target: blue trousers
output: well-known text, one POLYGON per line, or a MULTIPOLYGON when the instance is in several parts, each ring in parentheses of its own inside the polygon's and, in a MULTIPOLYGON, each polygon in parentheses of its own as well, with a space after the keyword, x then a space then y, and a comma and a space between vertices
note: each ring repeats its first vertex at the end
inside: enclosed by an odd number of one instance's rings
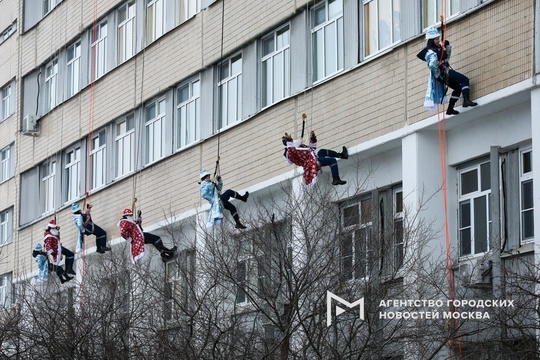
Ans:
POLYGON ((341 157, 339 153, 335 151, 326 149, 320 149, 318 152, 318 161, 321 165, 322 166, 330 166, 331 171, 333 179, 334 178, 339 177, 339 172, 336 158, 340 158, 341 157))

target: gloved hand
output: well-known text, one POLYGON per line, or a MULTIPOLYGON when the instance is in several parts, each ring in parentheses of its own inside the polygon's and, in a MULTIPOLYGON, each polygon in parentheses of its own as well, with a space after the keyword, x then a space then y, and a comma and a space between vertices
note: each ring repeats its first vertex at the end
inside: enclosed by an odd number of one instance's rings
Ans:
POLYGON ((222 179, 221 176, 217 176, 216 179, 217 182, 221 182, 222 179))
POLYGON ((317 141, 316 135, 314 131, 311 131, 310 136, 310 142, 312 143, 316 143, 317 141))
POLYGON ((448 40, 447 40, 444 41, 444 45, 445 47, 451 44, 450 43, 448 40))

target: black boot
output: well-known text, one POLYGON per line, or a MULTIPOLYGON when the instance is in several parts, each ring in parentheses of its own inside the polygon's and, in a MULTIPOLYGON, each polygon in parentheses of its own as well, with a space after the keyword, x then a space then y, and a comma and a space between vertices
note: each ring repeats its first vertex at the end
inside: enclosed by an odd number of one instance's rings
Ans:
POLYGON ((65 273, 59 276, 59 277, 62 284, 69 281, 73 279, 73 277, 71 277, 67 274, 65 273))
POLYGON ((344 145, 342 148, 342 152, 340 154, 340 158, 343 159, 348 159, 348 157, 349 157, 347 148, 344 145))
POLYGON ((97 247, 97 252, 102 254, 106 252, 107 251, 111 251, 111 248, 106 246, 101 246, 103 247, 97 247))
POLYGON ((469 94, 463 94, 464 101, 463 102, 463 107, 473 107, 478 105, 477 103, 470 100, 469 94))
POLYGON ((237 213, 233 215, 233 217, 236 223, 235 228, 240 229, 246 229, 246 226, 241 223, 239 217, 237 213))
POLYGON ((160 253, 161 256, 163 261, 169 261, 173 259, 175 254, 175 252, 171 250, 169 250, 163 249, 165 250, 161 250, 160 253))
POLYGON ((454 109, 454 107, 457 101, 457 99, 453 98, 451 98, 449 102, 448 108, 446 112, 447 115, 456 115, 460 113, 458 111, 454 109))
POLYGON ((249 196, 249 192, 246 191, 244 195, 239 195, 237 192, 237 195, 236 199, 238 199, 244 202, 247 202, 247 200, 249 196))
POLYGON ((341 180, 339 176, 338 177, 334 177, 333 180, 332 185, 342 185, 346 184, 346 181, 341 180))
POLYGON ((75 276, 76 274, 74 270, 73 269, 73 264, 67 265, 66 263, 66 272, 65 272, 66 274, 75 276))

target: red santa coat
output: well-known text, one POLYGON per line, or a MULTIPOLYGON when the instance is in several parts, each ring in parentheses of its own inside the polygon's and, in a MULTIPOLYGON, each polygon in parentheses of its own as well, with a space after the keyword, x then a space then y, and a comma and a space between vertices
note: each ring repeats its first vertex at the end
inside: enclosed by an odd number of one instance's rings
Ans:
POLYGON ((131 251, 132 259, 133 263, 137 263, 143 257, 145 252, 144 239, 144 235, 142 231, 138 225, 133 220, 127 219, 121 219, 118 224, 120 231, 121 236, 131 244, 131 251))
POLYGON ((310 143, 309 147, 306 145, 300 143, 300 141, 289 141, 287 144, 286 153, 285 155, 289 163, 293 163, 298 166, 302 167, 304 171, 303 176, 304 182, 310 190, 317 182, 318 167, 315 150, 317 143, 310 143))
POLYGON ((59 265, 59 264, 61 260, 61 245, 59 235, 56 236, 51 234, 52 233, 48 230, 43 234, 45 235, 43 240, 45 245, 46 250, 48 254, 52 255, 53 261, 55 265, 59 265))

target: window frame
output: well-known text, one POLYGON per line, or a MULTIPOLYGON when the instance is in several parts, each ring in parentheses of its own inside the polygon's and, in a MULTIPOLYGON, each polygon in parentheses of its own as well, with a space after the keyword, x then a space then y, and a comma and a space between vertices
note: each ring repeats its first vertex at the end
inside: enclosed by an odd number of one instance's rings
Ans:
POLYGON ((14 161, 13 157, 14 151, 14 142, 6 147, 0 150, 0 184, 10 179, 14 176, 14 161))
POLYGON ((63 152, 63 156, 64 162, 63 161, 64 181, 64 196, 65 202, 69 202, 78 199, 81 193, 82 175, 83 166, 82 159, 83 150, 82 145, 78 144, 66 148, 63 152), (73 154, 73 157, 72 157, 68 154, 73 154))
POLYGON ((199 10, 199 0, 175 0, 176 8, 176 12, 177 24, 181 24, 195 16, 199 10))
POLYGON ((311 80, 313 84, 324 80, 344 70, 344 47, 343 0, 323 0, 311 7, 309 17, 310 24, 311 44, 311 80), (330 3, 341 2, 341 11, 339 15, 333 17, 330 13, 330 3), (322 8, 324 9, 325 20, 315 25, 316 12, 322 8), (331 30, 330 27, 332 27, 334 32, 334 42, 330 44, 326 44, 326 39, 331 30), (327 65, 327 60, 332 54, 335 65, 335 69, 329 69, 327 65), (322 49, 319 54, 317 43, 319 31, 322 35, 322 49), (319 67, 319 61, 321 64, 319 67))
POLYGON ((196 268, 196 253, 195 249, 188 249, 181 251, 178 255, 178 261, 168 262, 165 265, 165 274, 166 278, 164 295, 164 312, 163 316, 165 321, 172 321, 180 319, 180 308, 179 304, 184 304, 187 308, 190 297, 189 294, 189 289, 194 285, 196 268))
POLYGON ((108 24, 107 19, 105 19, 96 24, 91 33, 91 68, 92 78, 94 81, 102 77, 107 71, 107 62, 108 28, 108 24))
POLYGON ((222 129, 242 120, 243 92, 242 80, 243 78, 243 56, 242 52, 240 52, 219 63, 217 72, 218 78, 217 86, 218 96, 218 121, 217 128, 222 129), (235 65, 239 60, 239 71, 235 72, 235 65), (232 114, 230 108, 234 99, 234 109, 232 114), (235 93, 235 97, 230 96, 233 89, 235 93), (223 74, 225 67, 227 70, 227 75, 223 74))
POLYGON ((136 29, 137 31, 136 14, 137 9, 135 0, 129 0, 120 6, 117 10, 117 48, 118 64, 121 64, 134 56, 136 51, 136 29), (121 21, 121 12, 125 10, 125 19, 121 21), (129 42, 131 42, 131 47, 129 43, 129 42))
MULTIPOLYGON (((401 0, 362 0, 363 28, 364 44, 364 57, 368 58, 377 54, 393 46, 401 41, 401 26, 400 22, 396 22, 395 13, 397 12, 396 7, 399 9, 399 14, 401 14, 401 0), (380 16, 381 1, 391 1, 391 6, 390 23, 388 27, 389 39, 389 43, 381 45, 381 23, 383 20, 380 16), (370 4, 374 4, 375 19, 377 23, 373 29, 375 30, 375 42, 372 38, 373 33, 370 21, 371 19, 370 4), (396 36, 396 32, 398 32, 399 36, 396 36), (370 50, 372 46, 375 50, 370 50), (371 45, 373 41, 375 44, 371 45)), ((386 4, 382 4, 385 9, 386 4)))
POLYGON ((288 22, 260 39, 261 54, 261 106, 263 109, 272 105, 290 96, 291 80, 290 67, 290 53, 291 27, 288 22), (279 42, 279 36, 287 32, 287 43, 280 47, 279 42), (265 44, 271 37, 273 50, 265 54, 265 44), (281 78, 281 89, 280 94, 276 95, 275 79, 281 78), (277 56, 280 58, 282 66, 278 74, 276 74, 275 60, 277 56), (265 64, 269 64, 270 77, 265 70, 265 64), (264 85, 269 83, 269 87, 264 85))
POLYGON ((0 307, 8 308, 13 304, 12 297, 12 273, 6 273, 1 275, 0 276, 0 307))
POLYGON ((165 150, 166 124, 167 108, 166 97, 163 96, 146 104, 144 108, 144 132, 145 136, 144 140, 145 156, 145 164, 147 165, 155 162, 161 159, 165 156, 165 150), (150 106, 155 106, 155 114, 151 119, 147 119, 147 112, 150 106), (163 113, 160 112, 161 108, 161 104, 163 104, 163 113), (159 131, 156 131, 155 126, 159 125, 159 131), (157 132, 160 135, 159 141, 157 141, 157 132), (159 154, 155 155, 157 151, 159 154))
POLYGON ((40 194, 41 208, 42 215, 50 213, 55 210, 56 183, 57 169, 58 163, 56 157, 53 157, 41 163, 39 166, 40 194), (45 170, 50 170, 46 173, 45 175, 45 170))
POLYGON ((0 246, 2 246, 13 242, 13 223, 14 225, 13 218, 13 208, 10 208, 1 212, 0 213, 0 246))
POLYGON ((2 101, 2 117, 1 121, 5 120, 14 113, 14 110, 11 105, 12 101, 13 91, 12 87, 12 83, 11 82, 5 86, 1 89, 2 101))
POLYGON ((404 260, 405 252, 405 242, 404 235, 405 217, 403 197, 403 190, 401 186, 397 186, 392 191, 393 197, 393 225, 394 229, 393 238, 393 262, 395 270, 402 268, 404 260))
POLYGON ((58 58, 53 58, 45 67, 44 92, 44 113, 48 112, 55 108, 58 104, 58 98, 57 94, 58 86, 58 58), (51 73, 49 75, 49 69, 51 69, 51 73))
POLYGON ((534 203, 531 198, 531 206, 524 209, 525 204, 524 203, 524 184, 531 184, 531 191, 534 191, 533 186, 534 182, 532 157, 533 155, 531 146, 526 148, 520 149, 519 154, 519 194, 520 226, 520 240, 521 244, 529 243, 534 241, 534 203), (525 220, 532 220, 532 233, 530 236, 526 236, 525 231, 525 220), (530 171, 525 171, 524 157, 527 153, 530 155, 528 167, 530 167, 530 171), (532 218, 525 219, 524 214, 526 212, 532 212, 532 218))
POLYGON ((66 58, 67 62, 66 67, 66 83, 67 99, 73 96, 80 91, 81 87, 81 65, 82 47, 82 43, 80 39, 69 46, 66 52, 66 58), (71 50, 73 52, 73 56, 71 59, 69 56, 71 50))
POLYGON ((364 279, 368 279, 370 271, 375 261, 374 254, 376 249, 373 247, 374 229, 375 221, 373 211, 374 211, 372 194, 363 194, 340 204, 340 270, 341 276, 344 281, 352 281, 364 279), (349 209, 356 209, 358 222, 349 224, 346 220, 347 217, 345 213, 349 209))
POLYGON ((463 258, 480 256, 490 251, 490 240, 492 219, 490 210, 491 206, 491 192, 492 194, 491 184, 490 171, 482 172, 482 166, 487 165, 488 171, 492 165, 489 160, 480 160, 474 164, 458 169, 457 174, 458 178, 457 221, 459 248, 459 256, 463 258), (463 175, 476 170, 476 189, 463 193, 463 175), (484 218, 486 229, 481 228, 477 229, 477 216, 481 216, 481 204, 479 201, 480 209, 478 213, 476 210, 476 201, 485 198, 484 204, 485 208, 484 218), (480 244, 476 236, 478 231, 485 231, 485 243, 480 244), (463 205, 467 205, 469 217, 467 219, 463 210, 463 205), (483 181, 489 180, 489 189, 483 189, 483 181), (485 250, 481 251, 477 251, 477 246, 485 245, 485 250), (463 234, 468 234, 467 244, 464 244, 463 234), (464 246, 470 247, 470 253, 464 253, 464 246), (488 179, 483 178, 482 174, 487 175, 488 179))
POLYGON ((115 177, 118 178, 125 176, 135 171, 135 153, 136 149, 135 124, 135 117, 134 113, 130 113, 115 121, 114 125, 115 139, 115 177), (125 131, 119 126, 125 122, 125 131), (125 166, 124 166, 128 162, 128 166, 127 171, 125 166), (129 125, 131 120, 131 128, 129 125), (130 151, 126 154, 126 150, 130 151), (127 148, 126 149, 126 141, 127 142, 127 148))
MULTIPOLYGON (((425 30, 431 26, 435 26, 440 25, 440 15, 442 11, 442 0, 422 0, 421 5, 422 10, 421 17, 422 25, 425 30)), ((451 0, 448 3, 451 5, 447 7, 446 11, 445 20, 448 21, 448 19, 452 18, 460 14, 460 0, 451 0), (451 2, 456 1, 457 10, 456 10, 451 2)))
POLYGON ((175 142, 177 151, 200 140, 201 134, 201 112, 200 108, 201 96, 201 80, 198 76, 182 83, 176 87, 175 92, 176 107, 175 108, 175 142), (181 98, 180 93, 181 90, 187 87, 188 91, 188 97, 184 101, 180 102, 181 98), (195 109, 190 109, 192 105, 195 109), (182 113, 186 114, 182 118, 182 113), (193 117, 189 115, 193 113, 193 117))
POLYGON ((162 36, 166 31, 166 0, 146 0, 145 4, 146 24, 146 45, 150 44, 155 41, 162 36), (150 13, 150 9, 153 8, 151 15, 150 13), (160 11, 159 15, 156 9, 160 11), (162 21, 155 21, 159 19, 162 21))
POLYGON ((93 134, 91 138, 90 149, 89 153, 91 164, 91 186, 92 190, 99 188, 107 184, 107 134, 106 129, 103 128, 93 134), (97 147, 96 146, 96 141, 98 142, 97 147))

